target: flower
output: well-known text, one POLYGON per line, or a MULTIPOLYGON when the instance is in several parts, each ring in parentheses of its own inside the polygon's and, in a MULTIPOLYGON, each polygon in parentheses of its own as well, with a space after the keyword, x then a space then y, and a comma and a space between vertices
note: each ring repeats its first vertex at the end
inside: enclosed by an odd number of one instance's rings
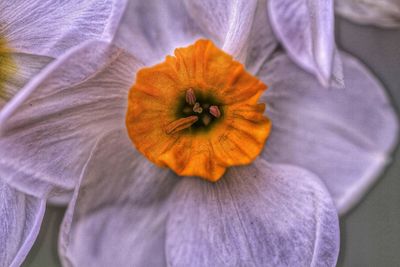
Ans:
MULTIPOLYGON (((280 50, 267 20, 267 10, 265 1, 206 1, 196 2, 160 1, 131 1, 114 42, 129 49, 131 53, 99 41, 87 42, 63 55, 20 92, 26 96, 22 101, 14 97, 0 115, 0 125, 4 134, 0 140, 0 170, 7 183, 34 196, 43 198, 75 190, 60 232, 59 249, 63 264, 67 266, 108 265, 159 266, 221 266, 266 265, 335 266, 339 244, 337 211, 330 194, 340 212, 344 212, 359 199, 384 165, 394 144, 397 132, 397 120, 382 87, 360 63, 348 55, 342 54, 345 90, 321 87, 340 82, 338 55, 333 40, 333 16, 319 17, 319 10, 330 10, 331 2, 322 6, 307 5, 305 1, 271 1, 268 10, 274 30, 288 54, 280 50), (248 70, 271 87, 261 98, 261 102, 267 103, 266 113, 274 125, 261 156, 249 165, 230 168, 216 184, 193 177, 179 177, 167 169, 158 168, 133 147, 125 126, 129 87, 133 86, 137 70, 157 64, 175 49, 194 43, 200 37, 210 39, 224 51, 246 65, 248 70)), ((195 104, 198 97, 196 88, 185 91, 185 104, 195 104)), ((199 104, 193 111, 205 108, 199 104)), ((218 112, 214 107, 210 114, 218 112)))
MULTIPOLYGON (((26 83, 50 62, 57 58, 70 48, 90 39, 97 39, 111 42, 125 5, 125 1, 113 1, 109 0, 95 1, 62 1, 46 0, 40 1, 19 0, 15 1, 0 1, 0 112, 9 100, 13 98, 26 83)), ((26 194, 22 191, 9 186, 4 181, 11 177, 11 173, 4 173, 4 168, 0 173, 1 178, 0 185, 0 194, 1 198, 0 209, 0 266, 19 266, 29 251, 38 233, 45 209, 45 200, 26 194), (4 174, 9 178, 3 178, 4 174)), ((19 95, 20 101, 23 101, 24 95, 19 95)))
POLYGON ((354 22, 362 24, 374 25, 382 27, 388 27, 392 28, 399 27, 400 15, 400 3, 395 0, 383 0, 379 1, 367 0, 339 0, 335 2, 335 9, 338 14, 354 22))

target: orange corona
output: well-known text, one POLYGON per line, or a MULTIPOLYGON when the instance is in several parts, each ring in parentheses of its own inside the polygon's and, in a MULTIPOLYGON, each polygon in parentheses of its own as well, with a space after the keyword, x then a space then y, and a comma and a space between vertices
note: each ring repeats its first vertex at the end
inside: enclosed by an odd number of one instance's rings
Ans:
POLYGON ((269 134, 271 126, 270 120, 264 116, 265 104, 257 103, 260 96, 266 89, 266 85, 246 71, 243 65, 218 48, 210 40, 198 40, 194 44, 184 48, 178 48, 174 51, 175 56, 167 56, 164 62, 148 68, 141 69, 137 74, 135 83, 132 87, 129 94, 126 124, 129 135, 138 150, 157 166, 170 168, 180 176, 197 176, 214 182, 221 178, 227 167, 231 166, 247 164, 253 161, 261 151, 269 134))

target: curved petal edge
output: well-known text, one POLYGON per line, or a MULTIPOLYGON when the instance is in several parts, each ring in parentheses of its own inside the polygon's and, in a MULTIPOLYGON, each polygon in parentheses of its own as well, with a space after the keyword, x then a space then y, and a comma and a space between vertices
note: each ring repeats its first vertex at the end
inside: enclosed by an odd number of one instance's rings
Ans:
POLYGON ((336 48, 334 34, 334 20, 333 1, 318 0, 314 1, 300 0, 270 0, 268 8, 271 24, 277 36, 293 61, 306 70, 316 76, 320 83, 326 87, 332 86, 339 87, 343 87, 343 76, 340 59, 336 48))
POLYGON ((259 158, 254 163, 247 166, 231 168, 223 178, 216 183, 210 183, 196 178, 186 177, 177 185, 169 205, 171 209, 167 227, 166 254, 169 266, 335 266, 339 250, 339 228, 337 212, 328 192, 317 176, 303 169, 288 165, 270 164, 259 158))

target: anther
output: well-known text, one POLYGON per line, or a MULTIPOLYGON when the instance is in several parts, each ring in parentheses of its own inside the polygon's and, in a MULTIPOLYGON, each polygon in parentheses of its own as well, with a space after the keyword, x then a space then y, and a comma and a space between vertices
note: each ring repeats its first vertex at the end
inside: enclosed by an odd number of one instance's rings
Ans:
POLYGON ((189 105, 195 105, 196 101, 196 97, 193 89, 191 88, 186 91, 186 97, 185 95, 186 101, 189 105))
POLYGON ((211 106, 210 106, 209 110, 210 114, 214 116, 215 118, 219 118, 221 115, 221 113, 218 107, 218 106, 213 105, 211 106))
POLYGON ((193 111, 200 114, 201 112, 202 114, 203 109, 198 102, 196 102, 193 108, 193 111))
POLYGON ((168 124, 165 128, 165 132, 170 135, 180 131, 188 128, 192 126, 198 119, 198 117, 196 116, 190 116, 188 117, 182 118, 174 121, 168 124))

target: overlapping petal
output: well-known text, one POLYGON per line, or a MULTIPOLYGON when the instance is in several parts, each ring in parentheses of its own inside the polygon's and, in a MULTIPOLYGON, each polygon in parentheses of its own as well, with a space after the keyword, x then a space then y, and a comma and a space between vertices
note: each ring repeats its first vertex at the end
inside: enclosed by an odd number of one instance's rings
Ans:
POLYGON ((286 165, 270 165, 260 158, 250 166, 232 168, 220 183, 212 184, 197 179, 187 178, 182 181, 174 192, 171 213, 168 220, 166 248, 168 264, 174 266, 334 266, 337 260, 339 245, 339 231, 336 211, 328 193, 317 177, 302 169, 286 165))
POLYGON ((50 62, 51 62, 53 58, 48 57, 29 54, 21 53, 11 53, 5 56, 0 54, 0 60, 4 58, 4 56, 9 58, 13 62, 10 64, 5 63, 7 62, 2 61, 2 65, 0 66, 0 111, 8 100, 12 98, 28 81, 50 62), (1 75, 4 73, 8 73, 8 75, 1 75))
POLYGON ((60 252, 65 266, 95 265, 99 266, 118 265, 149 266, 233 266, 242 265, 271 266, 297 264, 308 266, 317 266, 322 263, 327 266, 334 266, 338 252, 338 223, 336 210, 327 192, 315 176, 301 169, 288 166, 268 165, 263 159, 254 165, 232 169, 220 182, 214 184, 195 178, 176 178, 171 172, 154 167, 130 147, 125 133, 116 131, 101 138, 81 177, 81 185, 71 203, 64 221, 60 238, 60 252))
POLYGON ((343 76, 339 56, 335 46, 334 33, 334 20, 333 1, 319 0, 314 1, 302 0, 270 0, 268 10, 272 25, 278 38, 282 43, 290 57, 301 67, 315 75, 324 86, 334 85, 339 87, 343 87, 343 76))
POLYGON ((45 209, 45 201, 24 194, 10 187, 1 181, 0 182, 0 195, 1 199, 0 204, 0 265, 15 267, 20 266, 31 248, 39 232, 45 209))
POLYGON ((365 24, 370 25, 375 25, 383 27, 400 27, 400 2, 397 0, 378 0, 380 1, 372 0, 336 0, 335 3, 335 11, 342 16, 351 20, 357 23, 365 24))
POLYGON ((111 132, 98 139, 97 145, 87 163, 80 180, 80 186, 76 190, 67 212, 61 229, 59 243, 59 252, 64 266, 166 266, 165 255, 165 246, 166 224, 168 213, 167 205, 169 196, 174 186, 180 179, 167 169, 159 169, 138 153, 131 144, 125 130, 111 132))
POLYGON ((273 52, 278 46, 278 41, 275 36, 271 27, 269 17, 267 11, 267 0, 259 0, 257 3, 256 12, 255 10, 254 19, 252 25, 251 31, 246 44, 247 48, 247 53, 246 57, 245 62, 246 67, 250 73, 256 74, 264 63, 272 56, 273 52))
POLYGON ((162 61, 166 55, 171 54, 175 48, 189 45, 199 38, 206 38, 211 39, 222 49, 248 65, 251 71, 255 73, 260 65, 270 55, 277 45, 277 41, 274 37, 266 16, 266 1, 196 1, 153 0, 149 1, 130 1, 121 23, 116 39, 116 43, 139 56, 141 60, 149 66, 162 61))
POLYGON ((207 33, 224 51, 230 54, 239 60, 244 61, 247 51, 248 43, 248 39, 254 18, 254 16, 257 6, 257 0, 238 0, 232 1, 228 0, 218 1, 209 0, 201 1, 196 1, 186 0, 185 3, 188 11, 203 31, 207 33))
POLYGON ((88 0, 84 1, 76 0, 65 1, 45 0, 38 1, 24 0, 19 0, 15 1, 1 1, 0 6, 0 36, 5 37, 15 52, 40 55, 52 57, 56 57, 64 53, 67 49, 79 44, 87 40, 98 39, 110 41, 113 37, 117 27, 126 3, 126 0, 88 0))
POLYGON ((130 0, 121 21, 121 24, 115 38, 115 43, 136 55, 147 65, 152 65, 161 61, 169 54, 172 54, 175 48, 189 45, 203 35, 197 24, 188 14, 182 1, 170 0, 150 0, 146 1, 134 0, 130 0))
POLYGON ((261 74, 264 82, 270 85, 270 90, 262 97, 267 103, 267 114, 273 122, 273 128, 270 137, 264 150, 264 156, 267 161, 294 164, 305 168, 315 173, 324 180, 335 201, 339 212, 343 214, 357 203, 378 177, 384 167, 390 160, 390 154, 397 141, 398 133, 398 119, 384 90, 381 85, 365 67, 351 56, 342 53, 346 88, 342 90, 321 90, 321 86, 316 79, 293 64, 286 55, 279 55, 266 65, 261 74))
POLYGON ((0 110, 9 99, 10 99, 26 84, 28 80, 36 74, 54 58, 59 56, 70 48, 90 39, 101 39, 109 42, 113 37, 125 6, 125 0, 118 1, 114 0, 65 1, 61 2, 53 0, 33 1, 18 0, 16 1, 0 1, 0 8, 0 110))
POLYGON ((72 190, 93 147, 98 135, 116 128, 124 126, 128 90, 134 79, 134 74, 140 64, 137 60, 120 49, 99 41, 90 41, 75 49, 50 65, 47 69, 34 79, 9 102, 0 113, 0 127, 2 131, 0 142, 0 177, 18 189, 38 197, 45 197, 67 191, 72 190))

